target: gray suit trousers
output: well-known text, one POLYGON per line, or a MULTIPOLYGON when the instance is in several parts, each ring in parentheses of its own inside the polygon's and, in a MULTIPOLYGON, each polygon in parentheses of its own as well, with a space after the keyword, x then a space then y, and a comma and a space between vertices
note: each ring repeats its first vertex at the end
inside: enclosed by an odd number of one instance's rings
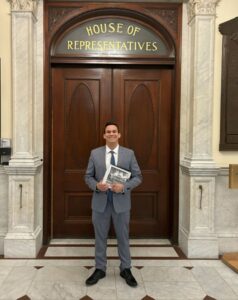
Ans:
POLYGON ((112 219, 117 239, 118 245, 118 254, 120 258, 120 270, 131 267, 131 259, 129 245, 129 231, 130 211, 120 213, 116 213, 113 207, 113 203, 108 201, 104 212, 98 212, 93 209, 92 215, 92 219, 94 227, 95 237, 95 261, 96 263, 95 267, 104 271, 106 271, 107 259, 106 250, 107 252, 107 241, 108 233, 110 228, 111 220, 112 219))

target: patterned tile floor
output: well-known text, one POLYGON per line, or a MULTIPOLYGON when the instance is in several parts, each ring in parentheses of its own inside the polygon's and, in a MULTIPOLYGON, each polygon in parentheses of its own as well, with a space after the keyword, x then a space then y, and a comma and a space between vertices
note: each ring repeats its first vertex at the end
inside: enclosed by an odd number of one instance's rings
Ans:
MULTIPOLYGON (((55 252, 53 257, 42 255, 42 258, 32 259, 0 259, 0 299, 8 300, 15 299, 31 300, 45 299, 49 300, 60 299, 79 300, 77 299, 90 300, 102 300, 107 299, 114 300, 148 300, 152 299, 161 300, 183 300, 187 299, 196 300, 210 300, 214 299, 219 300, 238 300, 238 275, 219 260, 198 260, 185 259, 174 252, 170 252, 172 256, 171 258, 165 257, 160 258, 148 257, 141 258, 141 253, 137 256, 135 248, 132 271, 138 282, 138 287, 134 288, 130 288, 119 275, 119 259, 111 257, 108 261, 107 276, 92 287, 85 287, 85 279, 93 272, 94 260, 88 256, 63 258, 57 258, 55 252)), ((52 242, 52 248, 57 248, 57 244, 66 249, 70 244, 77 248, 75 242, 68 243, 56 241, 56 243, 52 242)), ((168 243, 160 244, 162 248, 169 248, 168 243)), ((148 243, 149 246, 160 247, 155 243, 148 243)), ((82 246, 83 242, 77 245, 82 246)), ((145 245, 142 246, 146 249, 145 245)))

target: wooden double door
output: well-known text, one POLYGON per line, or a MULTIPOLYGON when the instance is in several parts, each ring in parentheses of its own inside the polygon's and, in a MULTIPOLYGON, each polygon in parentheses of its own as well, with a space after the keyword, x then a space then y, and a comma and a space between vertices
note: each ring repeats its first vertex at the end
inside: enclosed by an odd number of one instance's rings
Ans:
POLYGON ((172 228, 172 212, 170 192, 172 188, 170 183, 171 169, 170 165, 171 159, 172 85, 172 78, 173 70, 169 68, 123 67, 64 67, 60 66, 52 67, 52 162, 51 166, 52 182, 52 237, 93 237, 93 231, 91 216, 91 192, 83 180, 91 149, 104 145, 103 135, 105 123, 109 120, 117 122, 120 126, 121 135, 120 144, 134 150, 143 175, 143 183, 133 191, 130 230, 131 237, 170 237, 172 228))

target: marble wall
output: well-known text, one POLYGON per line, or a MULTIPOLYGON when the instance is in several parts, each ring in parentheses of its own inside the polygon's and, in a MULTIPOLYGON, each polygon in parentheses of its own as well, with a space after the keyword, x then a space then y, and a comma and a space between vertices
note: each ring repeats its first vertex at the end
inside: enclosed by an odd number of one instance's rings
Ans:
MULTIPOLYGON (((238 190, 232 190, 228 188, 228 168, 221 168, 216 179, 215 194, 215 233, 218 237, 219 253, 220 254, 227 252, 237 251, 238 247, 238 190)), ((0 255, 4 253, 4 238, 7 232, 8 222, 8 176, 2 166, 0 166, 0 208, 1 206, 0 215, 0 255)), ((187 182, 189 179, 181 174, 180 201, 180 209, 179 214, 180 226, 180 230, 185 231, 185 233, 189 233, 189 221, 190 215, 186 212, 190 210, 189 192, 187 189, 188 185, 187 182)), ((35 196, 36 200, 35 213, 36 218, 35 222, 40 224, 42 227, 42 215, 43 211, 42 202, 42 170, 36 178, 36 192, 35 196)), ((181 239, 180 243, 185 243, 181 239)))
POLYGON ((5 172, 4 168, 0 165, 0 255, 4 253, 4 239, 7 232, 8 226, 8 177, 6 173, 5 172))
POLYGON ((12 39, 11 43, 12 51, 12 104, 13 116, 12 155, 8 166, 4 168, 8 176, 8 208, 7 233, 4 239, 4 257, 23 257, 28 258, 35 257, 40 249, 42 244, 42 218, 43 214, 42 197, 43 186, 42 177, 43 134, 43 49, 44 45, 43 40, 43 1, 24 0, 20 1, 9 0, 11 7, 11 35, 12 39))
POLYGON ((215 232, 214 221, 215 177, 219 169, 214 162, 212 150, 213 101, 214 73, 214 56, 215 22, 216 6, 219 0, 190 0, 183 8, 182 47, 181 99, 181 132, 180 130, 181 143, 180 164, 182 172, 180 179, 180 210, 181 214, 179 228, 179 241, 182 249, 188 257, 203 257, 216 258, 218 255, 218 241, 215 232))
POLYGON ((221 168, 219 173, 216 179, 216 186, 215 209, 215 230, 218 237, 219 243, 219 253, 221 254, 225 252, 237 252, 238 246, 238 189, 229 189, 228 170, 227 168, 221 168))
MULTIPOLYGON (((183 5, 182 57, 181 98, 180 159, 181 163, 179 205, 179 238, 180 246, 188 257, 214 257, 226 251, 238 250, 238 194, 237 190, 228 190, 228 169, 215 166, 212 155, 212 125, 213 121, 212 108, 213 100, 212 91, 214 86, 213 79, 214 33, 215 5, 218 0, 190 0, 188 4, 183 5), (203 195, 201 201, 201 186, 203 195)), ((0 254, 5 254, 9 257, 22 257, 23 253, 31 257, 35 257, 42 242, 43 212, 43 171, 42 167, 43 149, 43 23, 43 0, 35 1, 21 1, 26 4, 22 13, 22 6, 18 7, 16 2, 12 0, 13 19, 18 25, 12 24, 14 30, 13 39, 13 119, 14 129, 13 139, 15 152, 9 168, 0 167, 0 254), (24 217, 16 204, 19 186, 25 180, 27 180, 25 193, 27 202, 24 217), (25 93, 23 103, 21 99, 22 93, 18 93, 19 88, 24 85, 26 78, 21 78, 19 66, 23 68, 26 74, 30 75, 26 86, 21 92, 25 93), (25 38, 28 44, 23 52, 18 52, 19 57, 14 56, 17 47, 21 47, 21 37, 25 38), (19 111, 23 111, 21 118, 17 117, 19 111), (21 22, 24 30, 19 29, 21 22), (24 131, 24 136, 18 133, 24 131), (13 216, 14 208, 17 213, 13 216), (33 6, 37 5, 37 10, 33 6)))

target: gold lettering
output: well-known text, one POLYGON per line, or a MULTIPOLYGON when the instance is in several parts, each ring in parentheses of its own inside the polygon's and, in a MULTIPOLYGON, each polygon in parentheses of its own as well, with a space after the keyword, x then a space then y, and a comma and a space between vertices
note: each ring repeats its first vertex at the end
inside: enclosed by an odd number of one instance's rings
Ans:
POLYGON ((73 41, 72 40, 68 40, 67 43, 67 49, 70 50, 68 49, 73 50, 73 41))
POLYGON ((130 35, 135 36, 139 31, 140 33, 141 28, 136 26, 130 25, 129 25, 127 29, 127 34, 130 35))
POLYGON ((109 48, 110 50, 114 50, 115 49, 115 45, 114 41, 109 41, 109 48))
POLYGON ((153 51, 157 51, 158 50, 158 46, 157 45, 156 46, 157 42, 152 42, 153 49, 151 50, 153 51))
POLYGON ((80 49, 84 48, 85 46, 85 41, 81 40, 80 41, 80 49))
POLYGON ((135 37, 135 34, 141 30, 139 27, 134 27, 133 37, 134 35, 135 37))
POLYGON ((104 24, 100 24, 100 28, 101 32, 99 33, 106 33, 107 31, 107 24, 103 23, 104 24))
POLYGON ((79 46, 79 41, 74 41, 74 48, 75 50, 79 50, 80 49, 79 46))
POLYGON ((98 41, 97 44, 98 50, 100 51, 104 50, 103 49, 102 41, 98 41))
POLYGON ((127 27, 125 31, 124 30, 125 23, 117 23, 111 22, 109 23, 102 23, 86 26, 86 31, 88 35, 89 36, 96 35, 104 33, 115 33, 121 34, 125 32, 126 33, 131 36, 134 36, 141 31, 141 28, 137 26, 132 25, 132 24, 127 27))
POLYGON ((96 24, 94 25, 93 26, 93 30, 95 34, 99 34, 100 32, 100 27, 96 24))
POLYGON ((104 41, 103 44, 103 50, 105 51, 110 50, 108 48, 109 44, 108 41, 104 41))
POLYGON ((144 46, 145 46, 145 42, 142 43, 138 42, 139 49, 142 50, 143 50, 144 46))
MULTIPOLYGON (((159 47, 158 42, 154 41, 133 41, 129 40, 125 41, 111 40, 68 40, 67 43, 67 50, 74 50, 95 51, 139 51, 154 52, 158 51, 159 47)), ((100 30, 104 31, 106 27, 99 28, 100 26, 95 30, 100 30)), ((115 27, 111 27, 110 31, 111 30, 116 29, 115 27)))
POLYGON ((96 45, 96 41, 92 41, 91 43, 92 45, 91 49, 92 47, 92 50, 97 50, 96 45))
POLYGON ((108 30, 109 33, 111 33, 115 32, 115 24, 113 23, 109 23, 108 26, 109 29, 108 30))
POLYGON ((117 28, 116 32, 119 33, 123 33, 122 27, 123 29, 123 23, 117 23, 117 28))
POLYGON ((93 31, 91 27, 92 26, 88 26, 87 28, 86 26, 86 30, 88 35, 89 36, 93 35, 93 31))
POLYGON ((125 49, 123 50, 127 51, 127 47, 125 42, 123 42, 121 46, 121 50, 125 49))
POLYGON ((146 42, 146 51, 151 51, 151 42, 146 42))
POLYGON ((134 46, 134 50, 137 50, 137 43, 135 41, 134 46))
POLYGON ((132 49, 132 45, 136 43, 132 41, 127 41, 127 43, 129 46, 129 51, 133 50, 132 49))
POLYGON ((118 49, 119 51, 121 43, 120 41, 116 41, 116 49, 118 49))
POLYGON ((134 29, 133 25, 129 25, 127 29, 127 33, 128 35, 132 35, 133 33, 133 27, 134 29))
POLYGON ((85 41, 85 50, 90 50, 90 41, 85 41))

